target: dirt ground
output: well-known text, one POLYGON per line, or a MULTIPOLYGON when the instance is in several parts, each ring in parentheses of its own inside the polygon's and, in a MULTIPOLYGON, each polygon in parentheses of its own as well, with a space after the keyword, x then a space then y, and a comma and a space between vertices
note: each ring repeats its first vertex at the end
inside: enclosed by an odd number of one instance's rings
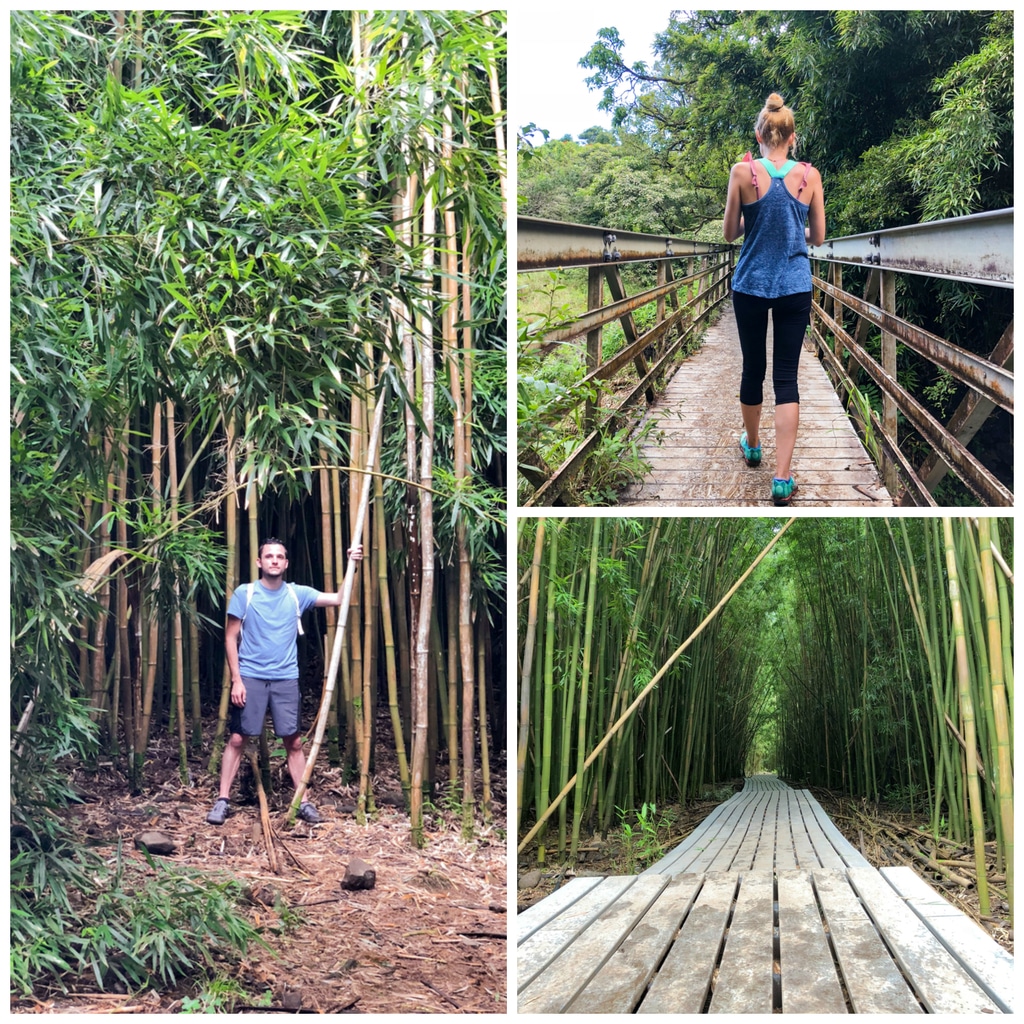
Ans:
MULTIPOLYGON (((996 941, 1013 954, 1013 930, 1009 920, 1008 906, 1001 898, 1000 891, 1004 886, 994 861, 988 865, 993 902, 988 915, 981 915, 975 879, 967 863, 973 857, 969 848, 944 850, 943 863, 956 863, 955 880, 929 868, 906 852, 906 846, 915 844, 922 819, 901 808, 871 805, 815 788, 812 793, 845 836, 873 866, 910 865, 944 897, 975 920, 996 941)), ((574 869, 556 865, 553 860, 546 866, 536 864, 536 847, 532 847, 518 861, 517 909, 518 913, 552 893, 573 875, 610 875, 630 873, 619 830, 609 830, 608 835, 591 834, 581 841, 579 862, 574 869)), ((684 807, 676 805, 658 810, 674 819, 670 827, 658 833, 665 854, 689 835, 720 802, 742 787, 741 778, 719 789, 715 799, 696 801, 684 807)))
MULTIPOLYGON (((431 808, 426 815, 427 846, 414 850, 394 766, 379 764, 373 783, 379 810, 369 825, 359 826, 354 817, 357 787, 343 784, 341 770, 328 768, 325 750, 319 758, 310 794, 324 821, 315 827, 299 821, 290 832, 284 824, 293 790, 282 760, 275 766, 269 816, 276 830, 280 875, 272 873, 265 849, 258 804, 246 762, 240 773, 242 798, 233 800, 231 818, 220 828, 205 821, 216 795, 216 782, 200 763, 192 766, 192 787, 179 784, 175 749, 166 740, 154 745, 146 774, 152 785, 143 797, 130 797, 122 774, 109 764, 96 771, 75 770, 73 780, 85 803, 75 810, 77 823, 90 845, 113 857, 120 836, 125 855, 146 862, 133 845, 135 835, 152 828, 172 835, 178 848, 166 861, 211 873, 226 873, 246 883, 249 899, 246 911, 274 952, 251 947, 247 956, 223 965, 223 972, 253 998, 234 1002, 233 1012, 408 1013, 505 1013, 507 1006, 506 955, 507 920, 505 771, 492 778, 493 825, 478 823, 474 840, 462 841, 460 813, 431 808), (377 872, 375 888, 364 891, 342 891, 340 882, 352 857, 359 857, 377 872)), ((100 993, 85 981, 68 995, 37 992, 34 999, 12 999, 12 1012, 178 1013, 195 992, 100 993)))

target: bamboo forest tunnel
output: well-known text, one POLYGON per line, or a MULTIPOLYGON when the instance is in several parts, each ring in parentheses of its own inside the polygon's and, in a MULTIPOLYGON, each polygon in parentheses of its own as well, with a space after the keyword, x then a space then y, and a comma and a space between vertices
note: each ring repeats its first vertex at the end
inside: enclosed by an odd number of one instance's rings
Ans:
MULTIPOLYGON (((803 500, 822 505, 885 503, 936 506, 935 490, 950 473, 970 504, 1012 505, 1012 459, 982 459, 968 447, 986 422, 1011 444, 1013 403, 1013 208, 827 240, 809 251, 814 269, 811 338, 815 359, 802 359, 801 388, 821 377, 836 397, 803 410, 797 465, 803 500), (915 298, 916 277, 991 312, 994 335, 981 342, 982 352, 967 350, 963 338, 944 339, 920 325, 936 301, 915 298), (897 374, 897 354, 902 368, 917 359, 916 375, 940 375, 956 393, 956 403, 938 408, 897 374), (836 423, 846 416, 859 437, 840 444, 836 423), (856 464, 875 465, 878 475, 856 473, 856 464), (833 448, 835 460, 820 461, 833 448)), ((581 500, 577 478, 586 478, 595 453, 614 438, 653 435, 640 456, 655 465, 622 503, 634 505, 750 505, 751 475, 735 472, 734 429, 738 419, 733 388, 716 386, 724 367, 717 352, 705 366, 692 353, 728 298, 737 245, 519 217, 516 265, 522 275, 546 270, 555 282, 538 293, 546 309, 529 308, 520 325, 520 497, 525 505, 615 504, 617 499, 581 500), (565 268, 587 268, 585 309, 560 305, 556 272, 565 268), (565 351, 579 347, 580 378, 566 387, 565 351), (621 324, 621 341, 609 348, 602 343, 602 329, 621 324), (604 300, 605 277, 612 298, 604 300)), ((734 330, 727 329, 726 350, 737 349, 734 330)))
POLYGON ((1012 535, 1009 520, 844 518, 840 519, 544 519, 519 526, 520 720, 518 766, 520 852, 532 860, 575 861, 582 837, 637 824, 637 812, 670 816, 681 805, 724 791, 745 775, 769 770, 798 786, 819 787, 911 810, 923 830, 971 844, 998 843, 1000 868, 989 887, 1012 897, 1012 535))

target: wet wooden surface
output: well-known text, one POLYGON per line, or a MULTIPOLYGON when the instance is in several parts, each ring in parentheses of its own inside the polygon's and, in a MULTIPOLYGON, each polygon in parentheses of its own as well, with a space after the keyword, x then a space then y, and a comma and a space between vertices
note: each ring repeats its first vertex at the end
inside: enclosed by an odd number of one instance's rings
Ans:
MULTIPOLYGON (((652 469, 643 482, 626 489, 619 504, 650 506, 773 506, 770 495, 771 478, 775 469, 774 399, 771 381, 771 326, 769 322, 768 367, 761 424, 762 464, 757 470, 746 466, 737 443, 742 429, 738 396, 742 361, 731 303, 725 303, 719 321, 707 330, 702 348, 684 362, 647 412, 644 422, 653 424, 653 434, 642 450, 652 469)), ((807 342, 800 360, 798 383, 800 394, 800 425, 791 468, 799 486, 793 507, 891 507, 892 501, 845 412, 825 372, 807 342)))
POLYGON ((810 793, 790 789, 772 776, 749 778, 743 791, 718 807, 686 840, 640 876, 579 877, 518 916, 518 1012, 525 1013, 1012 1013, 1013 958, 909 869, 873 869, 836 828, 810 793))

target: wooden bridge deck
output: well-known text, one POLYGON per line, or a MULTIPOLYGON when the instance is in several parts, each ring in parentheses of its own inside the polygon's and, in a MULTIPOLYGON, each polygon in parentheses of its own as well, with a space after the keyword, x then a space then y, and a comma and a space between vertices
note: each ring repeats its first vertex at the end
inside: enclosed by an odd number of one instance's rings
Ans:
POLYGON ((1012 1013, 1013 959, 965 915, 947 903, 909 868, 873 869, 845 839, 809 793, 791 789, 772 777, 756 777, 738 794, 720 806, 683 843, 638 877, 579 877, 518 916, 518 1012, 523 1013, 1012 1013))
MULTIPOLYGON (((643 446, 643 456, 652 467, 644 481, 627 489, 620 500, 621 505, 666 506, 771 506, 770 488, 775 452, 773 389, 771 383, 771 326, 769 330, 768 378, 765 382, 761 437, 764 461, 759 469, 746 467, 737 445, 742 426, 738 399, 742 360, 731 302, 725 303, 720 319, 707 330, 702 348, 682 364, 642 421, 654 424, 652 439, 643 446)), ((849 420, 821 363, 806 346, 800 361, 798 380, 801 400, 801 420, 792 466, 799 488, 793 505, 847 508, 857 506, 891 506, 893 502, 849 420)))

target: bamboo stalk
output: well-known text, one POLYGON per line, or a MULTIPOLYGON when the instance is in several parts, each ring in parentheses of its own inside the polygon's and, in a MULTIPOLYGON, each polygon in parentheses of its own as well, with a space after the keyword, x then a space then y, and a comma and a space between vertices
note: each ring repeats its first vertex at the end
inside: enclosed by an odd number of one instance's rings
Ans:
MULTIPOLYGON (((583 764, 584 770, 588 767, 664 676, 668 670, 717 616, 729 600, 786 532, 796 519, 790 518, 771 539, 746 570, 682 644, 678 647, 640 692, 587 757, 583 764)), ((522 852, 541 827, 576 784, 578 775, 569 780, 544 814, 522 840, 517 848, 518 853, 522 852)))
POLYGON ((978 530, 988 638, 992 704, 995 730, 996 760, 995 784, 1001 828, 1007 887, 1012 921, 1014 876, 1013 805, 1013 780, 1009 712, 1004 681, 1002 652, 1001 617, 993 559, 993 549, 990 522, 983 518, 978 521, 978 530))
POLYGON ((984 852, 985 839, 982 812, 982 802, 975 749, 975 723, 973 698, 971 693, 967 649, 957 561, 951 519, 943 516, 943 531, 945 543, 949 596, 952 612, 956 653, 956 663, 960 709, 963 724, 968 794, 968 806, 972 823, 978 884, 979 904, 982 915, 990 911, 984 852))
MULTIPOLYGON (((295 793, 288 815, 288 826, 292 825, 312 775, 316 760, 326 727, 327 713, 340 663, 357 562, 350 558, 346 566, 339 607, 338 626, 325 689, 325 696, 322 702, 313 741, 307 759, 305 772, 295 793)), ((356 519, 355 536, 360 536, 367 512, 372 481, 372 467, 383 421, 385 404, 382 394, 378 400, 374 422, 368 445, 367 464, 356 519)), ((382 374, 388 363, 386 354, 382 366, 382 374)))
POLYGON ((526 764, 530 727, 531 693, 534 646, 536 637, 540 573, 546 522, 544 518, 536 520, 536 531, 529 596, 529 608, 522 663, 520 694, 520 713, 517 761, 517 831, 520 826, 524 795, 526 764))
POLYGON ((256 752, 251 746, 248 751, 248 756, 256 783, 260 807, 260 814, 265 846, 271 870, 276 874, 280 874, 280 868, 274 843, 274 835, 269 816, 269 807, 256 752))
MULTIPOLYGON (((175 602, 173 632, 174 672, 174 690, 178 721, 179 747, 179 775, 183 786, 187 785, 189 780, 187 741, 187 727, 184 697, 185 681, 184 650, 181 605, 180 584, 175 576, 174 587, 175 602)), ((179 495, 174 402, 167 398, 166 407, 169 501, 171 528, 176 531, 179 527, 179 495)))

